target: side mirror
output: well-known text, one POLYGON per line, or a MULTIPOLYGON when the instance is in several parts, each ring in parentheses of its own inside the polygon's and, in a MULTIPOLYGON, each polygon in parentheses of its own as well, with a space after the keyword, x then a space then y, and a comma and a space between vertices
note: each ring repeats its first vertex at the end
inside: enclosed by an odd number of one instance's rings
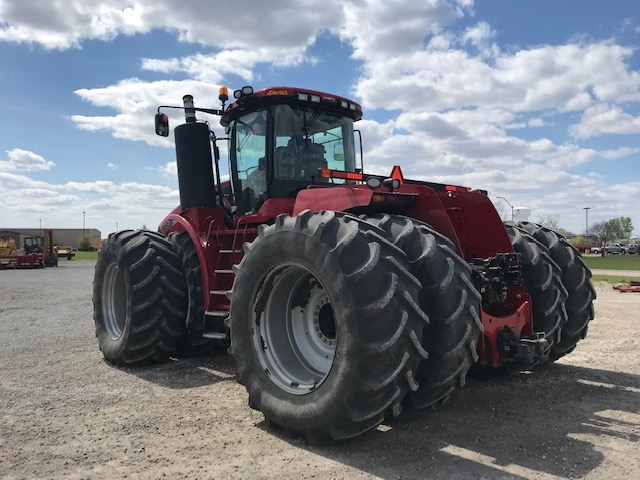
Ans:
POLYGON ((167 115, 158 112, 155 116, 155 131, 158 136, 168 137, 169 133, 169 120, 167 115))

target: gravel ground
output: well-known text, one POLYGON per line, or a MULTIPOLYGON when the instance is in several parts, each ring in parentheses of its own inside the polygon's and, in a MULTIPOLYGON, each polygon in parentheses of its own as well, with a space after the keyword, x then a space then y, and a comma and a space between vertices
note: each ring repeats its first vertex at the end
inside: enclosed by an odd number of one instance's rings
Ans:
POLYGON ((244 387, 236 383, 233 359, 226 355, 183 359, 140 369, 118 369, 104 362, 94 337, 91 300, 93 263, 76 261, 41 270, 0 271, 0 479, 45 478, 264 478, 292 479, 315 478, 555 479, 559 478, 618 479, 638 478, 640 467, 640 337, 635 332, 640 324, 640 294, 615 292, 608 284, 597 284, 596 318, 587 337, 572 354, 549 366, 507 377, 473 378, 443 408, 414 419, 391 423, 348 443, 326 447, 311 447, 299 439, 289 439, 264 423, 262 415, 248 408, 244 387))

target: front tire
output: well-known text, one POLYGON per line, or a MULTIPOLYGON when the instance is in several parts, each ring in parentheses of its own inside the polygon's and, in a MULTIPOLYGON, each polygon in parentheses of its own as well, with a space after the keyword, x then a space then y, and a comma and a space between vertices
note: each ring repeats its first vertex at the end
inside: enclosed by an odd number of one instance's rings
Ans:
POLYGON ((184 320, 184 292, 182 274, 179 263, 168 241, 155 232, 128 230, 110 234, 101 249, 95 269, 93 291, 94 319, 99 346, 106 360, 121 366, 134 366, 167 359, 176 350, 181 334, 181 324, 184 320))
POLYGON ((254 243, 245 244, 245 256, 238 266, 231 296, 230 324, 232 345, 240 380, 247 388, 250 406, 262 412, 268 422, 278 425, 291 434, 303 435, 310 443, 324 443, 351 438, 374 428, 381 423, 388 412, 400 413, 400 403, 407 391, 416 389, 415 375, 419 364, 426 356, 419 339, 428 320, 417 305, 420 283, 407 270, 403 253, 374 231, 361 231, 358 219, 337 215, 333 212, 314 213, 306 211, 295 217, 280 214, 273 225, 261 227, 254 243))

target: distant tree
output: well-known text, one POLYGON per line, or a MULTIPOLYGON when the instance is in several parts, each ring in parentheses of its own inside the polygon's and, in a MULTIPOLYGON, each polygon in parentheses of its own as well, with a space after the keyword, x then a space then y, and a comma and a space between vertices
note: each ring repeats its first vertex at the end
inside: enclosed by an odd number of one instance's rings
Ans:
POLYGON ((591 241, 581 235, 577 236, 573 236, 569 242, 570 244, 574 246, 582 245, 586 245, 591 241))
POLYGON ((590 228, 590 236, 595 238, 596 244, 601 248, 601 256, 605 256, 605 246, 610 242, 614 240, 616 236, 617 223, 614 218, 610 220, 593 224, 590 228))
POLYGON ((537 219, 537 223, 556 232, 565 237, 573 237, 574 233, 569 231, 565 229, 560 226, 560 216, 556 214, 549 214, 547 215, 539 215, 537 219))
POLYGON ((146 224, 143 224, 141 227, 142 230, 148 230, 148 228, 146 224))
POLYGON ((97 237, 96 236, 93 240, 92 245, 93 249, 97 251, 101 250, 103 242, 101 238, 97 237))
POLYGON ((91 242, 89 237, 85 235, 85 236, 80 237, 78 240, 78 249, 81 251, 90 251, 91 249, 91 242))
POLYGON ((575 236, 576 235, 572 232, 561 227, 557 231, 557 233, 567 238, 571 238, 575 236))
POLYGON ((628 239, 632 234, 634 229, 631 217, 618 217, 611 220, 612 224, 616 238, 624 239, 628 239))
POLYGON ((559 223, 560 219, 559 215, 555 214, 550 214, 546 215, 539 215, 537 219, 537 223, 545 227, 555 231, 559 231, 560 227, 559 223))
POLYGON ((504 222, 512 220, 512 212, 510 208, 503 204, 503 202, 499 202, 494 204, 494 206, 502 221, 504 222))

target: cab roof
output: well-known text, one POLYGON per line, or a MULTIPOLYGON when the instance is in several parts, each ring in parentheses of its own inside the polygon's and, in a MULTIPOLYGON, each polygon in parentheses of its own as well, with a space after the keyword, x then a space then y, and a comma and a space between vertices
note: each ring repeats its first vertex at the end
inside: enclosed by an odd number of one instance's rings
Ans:
POLYGON ((357 103, 344 97, 323 92, 296 87, 272 86, 255 91, 249 86, 235 92, 241 92, 239 97, 225 109, 220 122, 224 126, 228 126, 230 122, 247 112, 254 111, 269 105, 286 104, 312 108, 320 108, 325 112, 348 117, 356 121, 362 119, 362 107, 357 103), (245 90, 252 93, 243 94, 245 90))

